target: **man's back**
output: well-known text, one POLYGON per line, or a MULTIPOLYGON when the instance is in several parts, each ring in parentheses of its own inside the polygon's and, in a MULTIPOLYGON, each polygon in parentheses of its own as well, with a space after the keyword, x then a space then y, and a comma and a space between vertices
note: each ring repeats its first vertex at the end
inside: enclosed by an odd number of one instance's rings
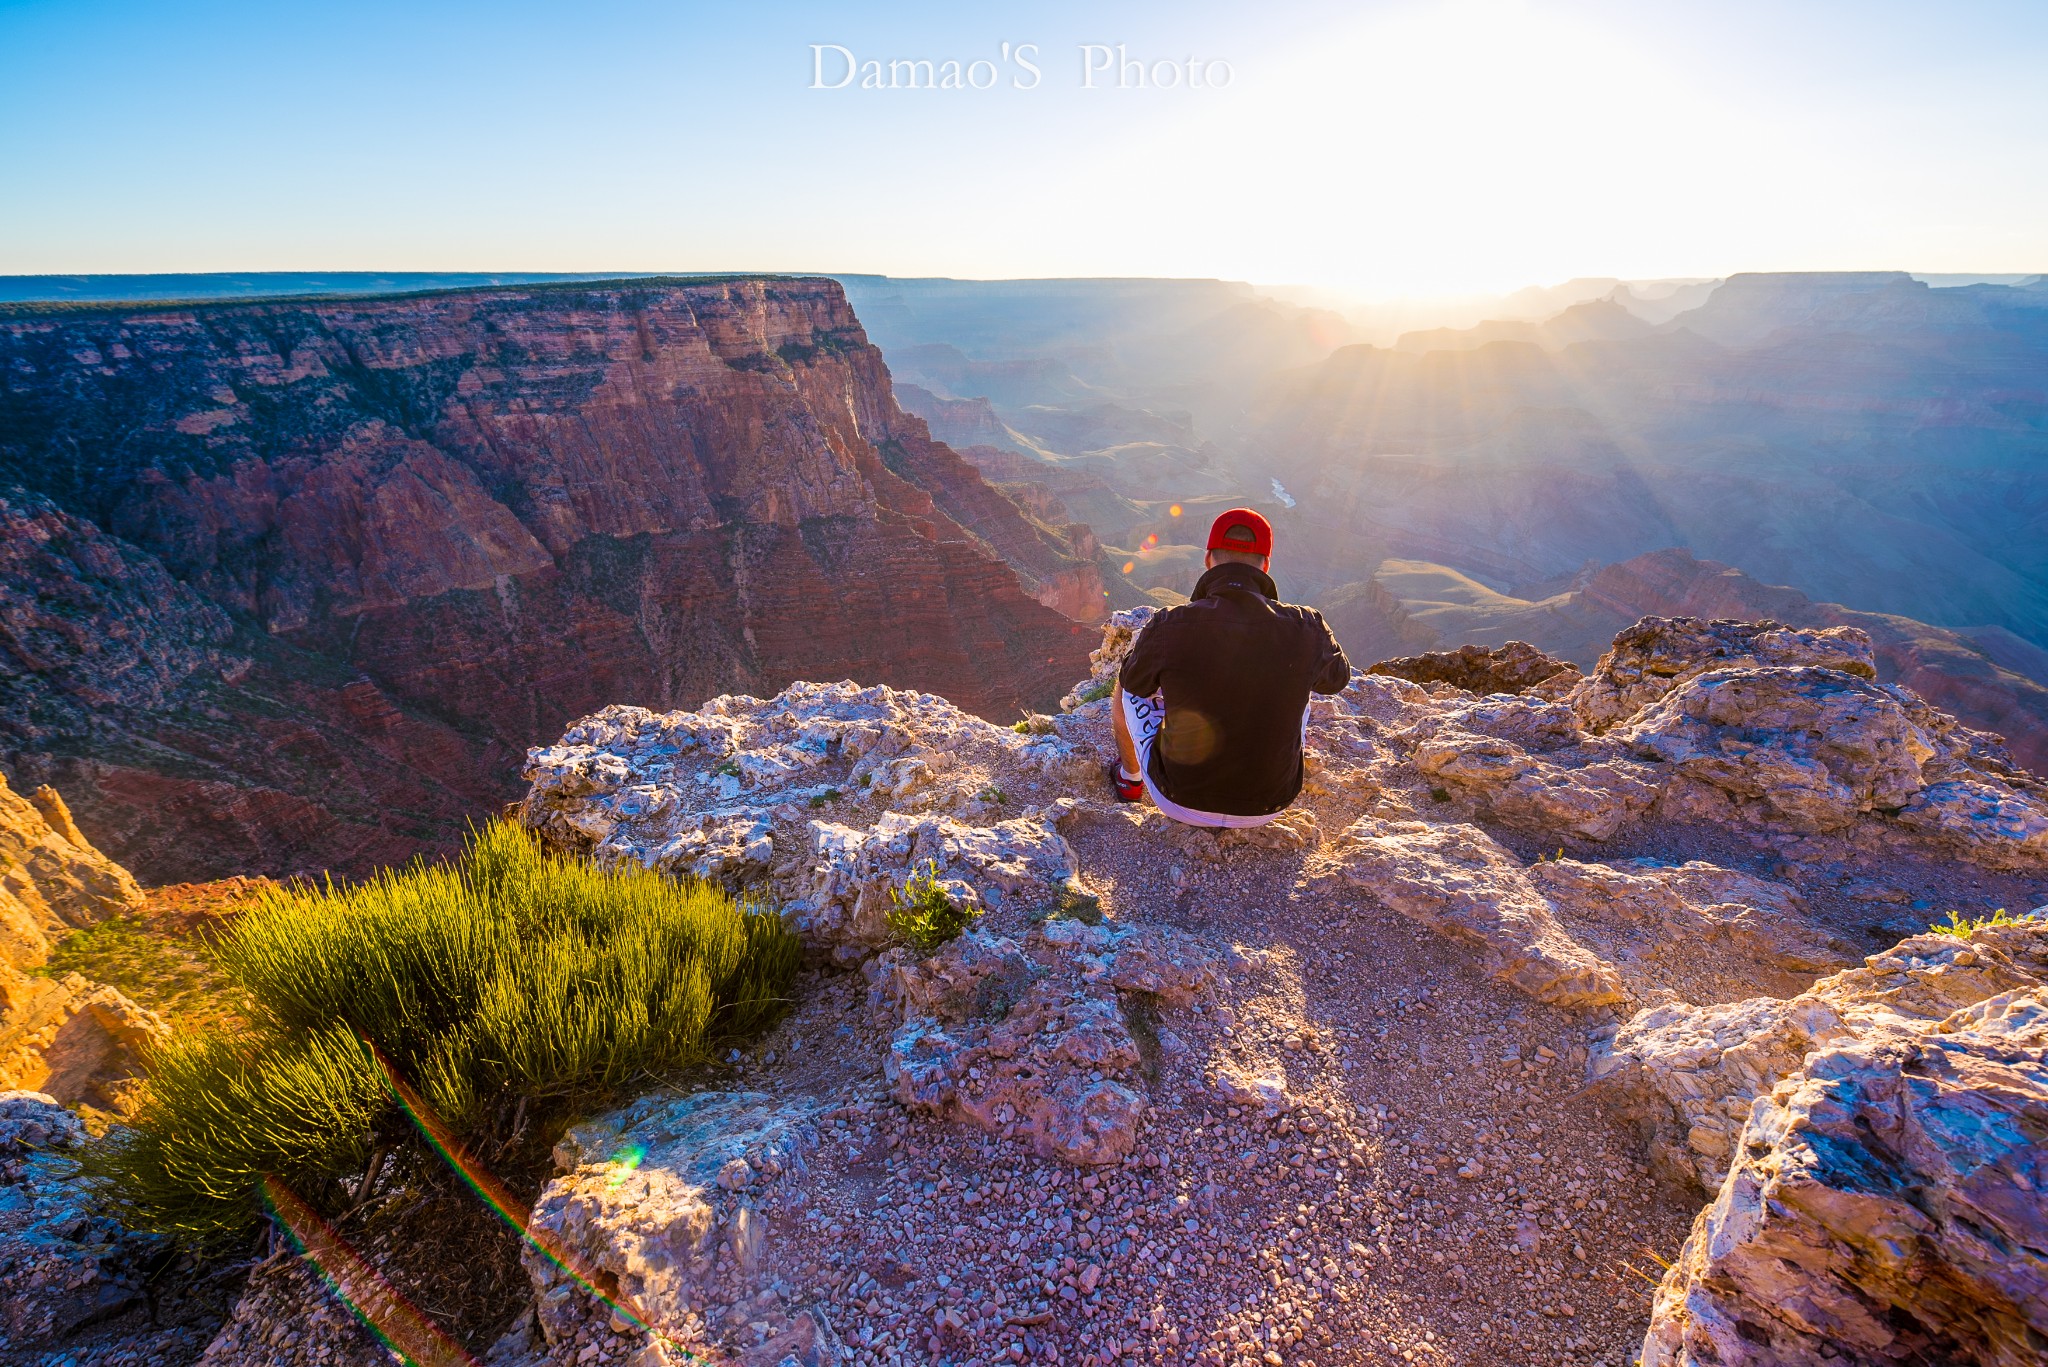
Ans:
POLYGON ((1317 611, 1279 602, 1273 580, 1252 565, 1225 561, 1204 573, 1189 604, 1161 612, 1146 626, 1123 665, 1119 679, 1125 692, 1141 698, 1163 693, 1166 717, 1151 759, 1151 778, 1174 804, 1204 812, 1250 816, 1279 812, 1298 796, 1302 782, 1301 745, 1304 712, 1311 692, 1337 693, 1348 683, 1351 666, 1317 611))

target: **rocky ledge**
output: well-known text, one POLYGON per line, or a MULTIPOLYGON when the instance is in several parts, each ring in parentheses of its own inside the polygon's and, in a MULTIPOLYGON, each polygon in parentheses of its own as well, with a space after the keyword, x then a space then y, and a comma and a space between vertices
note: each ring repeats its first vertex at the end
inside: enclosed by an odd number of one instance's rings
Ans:
MULTIPOLYGON (((1910 691, 1877 684, 1861 632, 1646 618, 1581 678, 1517 652, 1455 664, 1461 681, 1366 672, 1310 710, 1307 786, 1295 810, 1255 832, 1197 832, 1110 797, 1106 687, 1146 612, 1117 613, 1063 711, 1000 727, 923 692, 799 682, 771 698, 725 695, 684 713, 609 706, 528 755, 523 820, 555 847, 713 880, 785 907, 810 953, 791 1012, 691 1093, 654 1092, 570 1131, 534 1215, 585 1276, 529 1258, 535 1302, 489 1356, 494 1366, 666 1362, 723 1351, 747 1364, 1048 1363, 1626 1363, 2033 1361, 2048 1330, 2042 1160, 2048 1101, 2041 1040, 2048 924, 2023 912, 2048 901, 2048 807, 2039 781, 1910 691), (928 954, 909 949, 891 910, 942 895, 969 925, 928 954), (641 1308, 659 1337, 613 1314, 589 1286, 641 1308)), ((211 1362, 315 1361, 262 1332, 285 1285, 272 1276, 211 1362)))
MULTIPOLYGON (((1193 832, 1106 799, 1107 686, 1150 610, 1117 613, 1062 713, 997 727, 926 694, 801 683, 772 698, 723 697, 685 714, 606 708, 529 756, 525 820, 557 845, 758 890, 786 905, 826 977, 859 966, 859 990, 835 989, 862 1021, 809 1060, 829 1098, 803 1104, 802 1150, 841 1158, 907 1149, 935 1172, 946 1152, 1142 1174, 1138 1189, 1088 1177, 1055 1226, 1009 1219, 986 1183, 941 1178, 885 1227, 934 1332, 904 1328, 901 1298, 827 1249, 850 1231, 858 1171, 733 1157, 711 1172, 709 1138, 665 1166, 691 1198, 607 1182, 603 1144, 568 1154, 550 1199, 580 1202, 579 1249, 631 1289, 674 1271, 646 1254, 660 1229, 690 1227, 722 1290, 686 1299, 703 1331, 832 1321, 851 1355, 878 1362, 911 1347, 972 1359, 1041 1351, 1199 1359, 1310 1351, 1333 1322, 1426 1357, 1443 1340, 1401 1332, 1360 1283, 1400 1285, 1343 1194, 1392 1126, 1346 1074, 1364 1040, 1339 1008, 1282 1010, 1274 1059, 1237 1038, 1252 1012, 1275 1009, 1276 943, 1251 939, 1244 917, 1194 903, 1265 883, 1306 926, 1370 907, 1437 939, 1487 1016, 1508 992, 1564 1023, 1559 1045, 1509 1046, 1502 1060, 1524 1077, 1583 1059, 1594 1109, 1570 1145, 1624 1132, 1637 1161, 1717 1195, 1665 1280, 1643 1350, 1656 1362, 1774 1361, 1830 1343, 1896 1362, 1936 1349, 1987 1362, 2048 1325, 2028 1262, 2043 1230, 2031 1177, 1991 1117, 2025 1128, 2047 1098, 2026 1005, 2048 967, 2037 922, 1910 940, 1856 968, 1875 935, 1923 926, 1960 894, 2035 905, 2048 870, 2048 800, 1996 741, 1876 678, 1868 639, 1856 629, 1646 618, 1583 677, 1522 647, 1389 663, 1312 706, 1305 800, 1282 821, 1257 832, 1193 832), (1232 1210, 1221 1174, 1172 1151, 1174 1132, 1234 1134, 1241 1125, 1269 1137, 1263 1151, 1331 1175, 1317 1222, 1333 1257, 1274 1243, 1271 1200, 1232 1210), (1268 1295, 1169 1292, 1156 1271, 1214 1270, 1214 1228, 1278 1250, 1268 1295), (971 930, 923 959, 892 938, 887 912, 920 876, 978 915, 971 930), (1816 1139, 1895 1112, 1904 1100, 1956 1120, 1935 1152, 1869 1140, 1853 1165, 1816 1139), (971 1310, 910 1267, 940 1252, 1047 1299, 1049 1320, 998 1297, 971 1310), (1102 1194, 1186 1210, 1185 1230, 1094 1233, 1102 1194), (1136 1340, 1084 1327, 1108 1305, 1144 1305, 1136 1340), (2008 1194, 1991 1217, 1939 1210, 1964 1190, 2008 1194), (1904 1231, 1906 1250, 1878 1258, 1870 1230, 1904 1231), (811 1297, 766 1267, 818 1269, 811 1297), (1868 1196, 1875 1173, 1919 1219, 1868 1196), (1816 1239, 1840 1253, 1788 1261, 1787 1247, 1816 1239), (1831 1277, 1855 1290, 1807 1313, 1831 1277), (682 1219, 693 1199, 732 1211, 682 1219), (1922 1086, 1919 1058, 1951 1081, 1922 1086)), ((1446 1154, 1424 1171, 1467 1184, 1501 1176, 1456 1106, 1436 1105, 1403 1147, 1446 1154)), ((1501 1347, 1454 1307, 1485 1301, 1461 1258, 1425 1265, 1448 1337, 1501 1347)), ((1507 1186, 1525 1213, 1505 1245, 1542 1266, 1551 1226, 1526 1179, 1507 1186)), ((1542 1336, 1566 1360, 1601 1361, 1594 1339, 1562 1328, 1542 1336)), ((617 1122, 673 1128, 686 1107, 747 1105, 697 1099, 617 1122)), ((1658 1199, 1624 1181, 1608 1195, 1647 1220, 1658 1199)), ((1576 1260, 1612 1260, 1567 1216, 1576 1260)), ((812 1022, 789 1026, 784 1048, 817 1051, 812 1022)))

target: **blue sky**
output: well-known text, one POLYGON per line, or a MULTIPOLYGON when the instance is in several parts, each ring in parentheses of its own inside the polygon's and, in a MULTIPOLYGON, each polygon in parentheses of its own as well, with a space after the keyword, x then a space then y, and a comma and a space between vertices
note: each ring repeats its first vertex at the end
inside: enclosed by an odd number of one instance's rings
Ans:
POLYGON ((2045 270, 2048 259, 2048 5, 1491 0, 1037 5, 580 3, 212 4, 0 0, 0 273, 180 270, 818 270, 983 276, 1086 274, 1215 275, 1387 295, 1506 288, 1581 274, 1714 276, 1741 269, 2045 270), (810 89, 813 43, 841 44, 862 59, 999 59, 1002 44, 1036 43, 1039 87, 977 91, 810 89), (1229 62, 1227 89, 1082 89, 1082 44, 1118 45, 1148 62, 1229 62))

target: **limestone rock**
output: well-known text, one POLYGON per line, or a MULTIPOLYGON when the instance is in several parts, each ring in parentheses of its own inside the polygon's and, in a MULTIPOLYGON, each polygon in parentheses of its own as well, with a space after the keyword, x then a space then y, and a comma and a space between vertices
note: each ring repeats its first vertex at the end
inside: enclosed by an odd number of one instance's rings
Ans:
POLYGON ((890 934, 886 919, 893 898, 912 877, 922 873, 935 878, 955 902, 979 910, 1001 906, 1008 899, 1033 899, 1049 905, 1075 877, 1078 865, 1065 840, 1040 817, 1017 818, 985 826, 969 826, 943 816, 911 816, 891 810, 865 830, 824 822, 811 822, 815 860, 810 887, 785 910, 809 942, 829 948, 841 961, 860 958, 884 945, 890 934))
POLYGON ((1483 799, 1491 815, 1511 828, 1596 841, 1608 840, 1627 822, 1648 810, 1660 793, 1643 765, 1632 765, 1612 755, 1605 761, 1572 767, 1532 755, 1511 740, 1446 732, 1419 743, 1414 751, 1416 768, 1426 776, 1483 799))
POLYGON ((1542 686, 1551 694, 1578 684, 1581 674, 1571 663, 1550 656, 1524 641, 1511 641, 1497 648, 1466 644, 1451 651, 1435 652, 1381 661, 1365 672, 1402 678, 1420 684, 1443 683, 1474 694, 1520 694, 1542 686))
POLYGON ((116 989, 94 983, 73 972, 54 979, 0 972, 0 1016, 8 1025, 0 1037, 0 1078, 9 1086, 31 1088, 52 1095, 65 1104, 83 1104, 114 1115, 130 1115, 140 1096, 142 1061, 147 1049, 167 1036, 167 1027, 159 1015, 139 1006, 116 989))
POLYGON ((2048 920, 2028 919, 2010 925, 1981 928, 1968 939, 1929 934, 1914 937, 1789 999, 1762 997, 1710 1006, 1675 1003, 1643 1010, 1608 1036, 1597 1036, 1589 1073, 1631 1107, 1648 1132, 1653 1160, 1666 1171, 1713 1190, 1720 1186, 1753 1102, 1795 1071, 1816 1051, 1868 1040, 1914 1037, 1951 1015, 1995 996, 2048 984, 2048 920))
POLYGON ((34 1089, 67 1104, 84 1103, 106 1111, 125 1114, 134 1099, 141 1051, 163 1033, 162 1021, 114 989, 98 985, 73 972, 52 979, 24 972, 44 964, 52 944, 72 930, 91 926, 140 905, 144 895, 126 870, 104 856, 80 833, 60 795, 45 786, 24 800, 0 778, 0 1087, 34 1089))
POLYGON ((1569 699, 1589 731, 1600 732, 1635 715, 1687 680, 1707 672, 1735 669, 1779 667, 1816 667, 1843 672, 1868 681, 1877 679, 1869 635, 1857 628, 1795 629, 1776 622, 1649 616, 1622 631, 1569 699))
POLYGON ((1595 1008, 1621 1004, 1628 996, 1614 968, 1571 938, 1557 923, 1551 907, 1513 856, 1479 828, 1467 825, 1385 821, 1364 816, 1333 843, 1324 874, 1372 894, 1395 911, 1481 949, 1490 972, 1541 1000, 1557 1006, 1595 1008))
POLYGON ((1929 736, 1912 722, 1896 695, 1871 682, 1834 669, 1767 667, 1704 673, 1686 680, 1616 731, 1638 756, 1668 765, 1673 772, 1724 793, 1738 805, 1756 803, 1772 824, 1805 833, 1846 827, 1860 815, 1901 809, 1926 785, 1921 766, 1937 752, 1929 736))
MULTIPOLYGON (((818 1102, 749 1092, 705 1092, 683 1097, 656 1093, 569 1131, 553 1154, 559 1173, 544 1187, 531 1216, 537 1235, 589 1280, 613 1279, 622 1297, 658 1329, 674 1330, 712 1303, 743 1300, 756 1275, 773 1266, 763 1205, 775 1190, 801 1179, 818 1142, 818 1102)), ((552 1343, 576 1327, 578 1283, 556 1262, 529 1247, 523 1256, 536 1291, 540 1324, 552 1343)))
POLYGON ((50 943, 71 930, 92 925, 140 905, 144 896, 133 878, 120 865, 105 857, 80 833, 59 793, 45 785, 26 799, 14 792, 0 775, 0 966, 23 968, 43 963, 50 943))
POLYGON ((1736 950, 1760 965, 1791 973, 1812 973, 1843 965, 1857 957, 1847 944, 1810 923, 1803 900, 1793 887, 1701 861, 1670 865, 1643 858, 1607 864, 1561 859, 1541 862, 1528 869, 1530 880, 1574 928, 1591 922, 1650 949, 1661 944, 1719 943, 1736 950))
POLYGON ((2020 1366, 2040 1362, 2048 1332, 2048 1146, 2048 996, 2039 987, 1996 995, 1912 1035, 1869 1038, 1818 1052, 1756 1103, 1739 1137, 1731 1170, 1658 1290, 1642 1357, 1644 1367, 1800 1367, 1828 1363, 2020 1366))
POLYGON ((1075 859, 1042 807, 1029 806, 1094 776, 1092 758, 1060 735, 997 727, 930 695, 845 684, 795 683, 774 698, 719 697, 693 712, 660 713, 614 706, 573 723, 558 744, 529 752, 523 820, 557 847, 585 850, 600 864, 631 863, 771 891, 815 951, 851 963, 885 943, 890 894, 927 866, 966 904, 989 909, 1016 897, 1051 902, 1074 874, 1075 859))
POLYGON ((924 964, 907 964, 896 954, 869 966, 882 994, 907 1013, 892 1042, 884 1070, 903 1104, 963 1118, 989 1131, 1022 1136, 1041 1154, 1081 1165, 1115 1162, 1131 1152, 1145 1107, 1139 1070, 1144 1054, 1132 1026, 1132 1013, 1184 1006, 1215 982, 1214 959, 1191 937, 1156 926, 1133 929, 1056 918, 1045 923, 1025 945, 976 930, 960 935, 924 964))
POLYGON ((1971 775, 1932 783, 1912 796, 1898 816, 1901 825, 1968 849, 1997 866, 2022 862, 2026 856, 2048 852, 2048 804, 1988 776, 1971 775))
POLYGON ((0 1091, 0 1286, 0 1342, 20 1350, 62 1336, 70 1328, 141 1299, 143 1264, 157 1242, 131 1233, 97 1212, 93 1193, 77 1179, 72 1154, 89 1141, 79 1120, 49 1095, 28 1091, 0 1091))

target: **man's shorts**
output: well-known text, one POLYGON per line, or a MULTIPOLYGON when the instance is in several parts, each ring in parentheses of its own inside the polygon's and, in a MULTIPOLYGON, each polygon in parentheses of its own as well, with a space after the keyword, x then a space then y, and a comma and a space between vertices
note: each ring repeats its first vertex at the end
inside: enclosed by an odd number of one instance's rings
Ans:
MULTIPOLYGON (((1154 805, 1165 815, 1184 824, 1213 828, 1249 828, 1261 826, 1274 820, 1280 813, 1246 816, 1204 812, 1178 805, 1160 791, 1151 772, 1152 755, 1166 714, 1163 696, 1158 694, 1144 699, 1124 690, 1121 696, 1124 719, 1134 744, 1145 789, 1154 805)), ((1308 718, 1304 712, 1304 736, 1308 718)))

